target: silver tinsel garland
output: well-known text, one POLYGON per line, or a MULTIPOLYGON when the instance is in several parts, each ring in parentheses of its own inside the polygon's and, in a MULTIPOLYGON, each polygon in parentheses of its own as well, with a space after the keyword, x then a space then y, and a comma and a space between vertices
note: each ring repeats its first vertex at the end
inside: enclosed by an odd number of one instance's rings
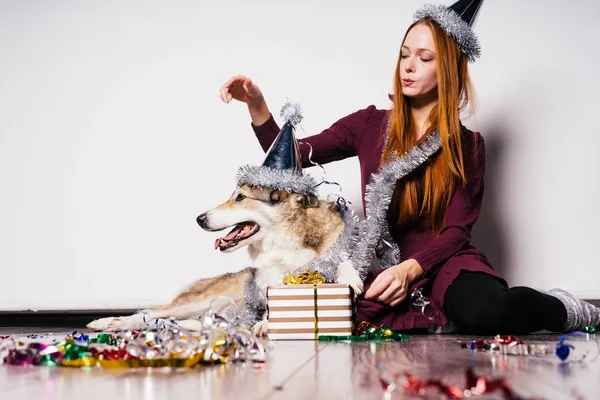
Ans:
POLYGON ((353 212, 341 210, 344 222, 344 230, 333 245, 322 255, 313 259, 301 267, 292 272, 297 275, 309 270, 321 273, 325 278, 327 282, 337 282, 338 276, 338 266, 347 260, 351 260, 362 281, 365 280, 368 270, 368 265, 360 262, 356 262, 355 251, 358 247, 359 241, 363 239, 360 236, 360 227, 361 221, 353 212))
POLYGON ((381 171, 372 175, 369 183, 366 188, 365 199, 366 218, 360 225, 360 237, 354 257, 357 263, 370 265, 377 255, 381 258, 380 262, 383 269, 400 263, 400 249, 391 236, 387 218, 387 213, 397 180, 403 178, 422 164, 441 148, 441 139, 438 131, 431 132, 425 141, 420 143, 404 154, 391 160, 382 167, 381 171))
POLYGON ((449 35, 457 42, 461 51, 467 58, 470 63, 474 61, 481 55, 481 48, 477 37, 467 22, 462 19, 454 10, 442 5, 435 5, 427 4, 415 12, 414 17, 415 21, 425 18, 428 18, 434 21, 449 35))
POLYGON ((230 321, 248 328, 251 328, 260 321, 266 311, 267 304, 266 293, 257 286, 256 281, 256 269, 252 268, 248 277, 245 283, 244 296, 244 305, 230 308, 225 312, 225 317, 230 321))

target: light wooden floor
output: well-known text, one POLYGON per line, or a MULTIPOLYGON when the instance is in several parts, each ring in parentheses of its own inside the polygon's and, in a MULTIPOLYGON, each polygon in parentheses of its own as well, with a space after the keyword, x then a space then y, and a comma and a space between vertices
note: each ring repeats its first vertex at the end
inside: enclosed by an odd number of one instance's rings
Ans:
MULTIPOLYGON (((71 399, 97 400, 136 399, 152 400, 165 399, 359 399, 412 398, 400 387, 386 396, 380 382, 377 363, 382 362, 390 369, 410 372, 421 378, 444 378, 446 382, 460 385, 466 367, 473 366, 477 374, 492 377, 506 376, 517 394, 526 398, 535 396, 547 399, 600 399, 600 358, 590 363, 562 364, 554 355, 543 358, 490 355, 459 348, 457 341, 470 337, 441 335, 413 335, 406 343, 321 343, 309 341, 274 342, 270 358, 260 369, 250 364, 223 365, 176 371, 164 370, 129 370, 111 371, 98 369, 88 370, 61 368, 0 366, 0 400, 71 399)), ((557 335, 522 337, 528 342, 556 343, 557 335)), ((47 333, 39 329, 0 328, 0 334, 13 333, 47 333)), ((499 392, 477 398, 484 399, 502 399, 499 392)), ((432 391, 426 398, 443 398, 432 391)), ((54 333, 63 335, 72 331, 54 333)))

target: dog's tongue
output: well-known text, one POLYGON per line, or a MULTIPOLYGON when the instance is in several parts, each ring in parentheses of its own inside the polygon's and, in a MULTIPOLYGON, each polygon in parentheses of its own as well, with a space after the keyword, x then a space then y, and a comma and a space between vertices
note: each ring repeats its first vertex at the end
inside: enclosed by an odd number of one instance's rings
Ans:
POLYGON ((230 240, 234 238, 242 231, 243 227, 243 225, 238 225, 228 234, 222 239, 226 240, 230 240))
POLYGON ((222 238, 216 239, 214 246, 215 250, 219 248, 220 242, 222 240, 228 241, 234 238, 242 231, 243 227, 243 225, 238 225, 230 232, 224 237, 222 238))

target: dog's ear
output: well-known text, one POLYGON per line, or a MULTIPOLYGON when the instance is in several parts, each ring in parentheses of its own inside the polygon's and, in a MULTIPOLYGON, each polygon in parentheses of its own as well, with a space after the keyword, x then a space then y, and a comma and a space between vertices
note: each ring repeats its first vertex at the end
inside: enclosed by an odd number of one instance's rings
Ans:
POLYGON ((283 190, 273 190, 272 192, 271 190, 269 197, 269 201, 273 204, 279 203, 280 202, 286 199, 289 195, 289 193, 283 190))
POLYGON ((301 203, 304 208, 313 208, 318 206, 319 205, 319 201, 317 197, 315 195, 311 194, 305 194, 301 195, 300 200, 301 203))

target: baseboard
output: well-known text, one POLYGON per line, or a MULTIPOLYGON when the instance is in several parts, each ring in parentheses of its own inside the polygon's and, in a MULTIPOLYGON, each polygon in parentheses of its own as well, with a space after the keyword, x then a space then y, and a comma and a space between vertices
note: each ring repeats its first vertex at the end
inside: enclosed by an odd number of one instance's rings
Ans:
POLYGON ((114 316, 129 315, 136 313, 137 309, 113 309, 111 310, 76 310, 72 311, 66 310, 23 311, 0 311, 0 327, 79 327, 84 328, 87 324, 95 319, 114 316))
MULTIPOLYGON (((95 319, 114 316, 129 315, 136 313, 137 309, 112 309, 110 310, 55 310, 33 311, 0 311, 0 327, 79 327, 84 328, 87 324, 95 319)), ((586 301, 600 308, 600 299, 586 300, 586 301)))

